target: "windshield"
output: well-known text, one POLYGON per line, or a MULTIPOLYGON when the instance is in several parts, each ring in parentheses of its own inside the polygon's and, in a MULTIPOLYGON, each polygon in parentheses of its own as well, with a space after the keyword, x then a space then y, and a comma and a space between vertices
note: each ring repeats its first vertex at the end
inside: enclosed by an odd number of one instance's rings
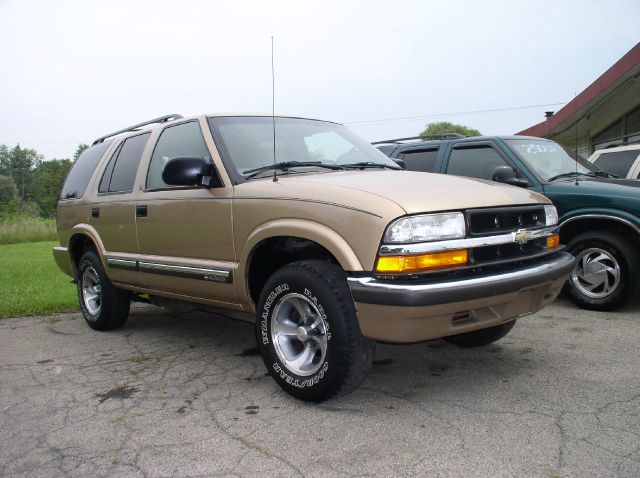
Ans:
POLYGON ((560 145, 552 141, 529 139, 519 139, 517 140, 504 140, 511 148, 542 180, 546 181, 557 176, 574 173, 583 174, 587 174, 593 171, 599 171, 601 170, 587 161, 580 158, 576 160, 571 157, 560 145))
MULTIPOLYGON (((371 145, 341 125, 322 121, 291 118, 275 117, 275 163, 294 162, 317 162, 330 165, 344 165, 364 163, 373 166, 377 165, 398 168, 397 164, 371 145)), ((214 117, 209 119, 216 140, 221 140, 224 152, 242 178, 247 177, 258 168, 267 167, 274 164, 274 138, 273 119, 269 117, 214 117)), ((316 168, 312 166, 303 171, 332 171, 326 168, 316 168)))

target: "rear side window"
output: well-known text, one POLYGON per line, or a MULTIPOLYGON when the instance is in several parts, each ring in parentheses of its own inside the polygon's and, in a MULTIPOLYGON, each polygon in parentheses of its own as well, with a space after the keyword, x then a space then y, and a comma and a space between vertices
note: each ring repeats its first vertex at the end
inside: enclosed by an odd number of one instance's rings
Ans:
POLYGON ((496 167, 506 165, 506 163, 498 153, 492 148, 485 145, 480 147, 471 147, 462 149, 454 149, 451 154, 447 169, 448 174, 491 180, 496 167))
POLYGON ((402 159, 404 160, 407 170, 414 171, 429 172, 433 173, 438 153, 438 149, 431 149, 427 150, 420 150, 408 151, 403 154, 402 159))
POLYGON ((103 175, 99 189, 99 193, 126 193, 132 191, 139 163, 150 133, 146 133, 126 139, 114 154, 111 159, 103 175))
POLYGON ((91 177, 99 161, 112 141, 97 144, 87 149, 78 157, 66 179, 60 197, 62 199, 73 199, 80 198, 84 193, 91 177))
POLYGON ((621 178, 625 178, 627 175, 631 167, 640 154, 640 150, 628 150, 626 151, 622 151, 603 153, 595 160, 594 164, 605 171, 613 174, 621 178))

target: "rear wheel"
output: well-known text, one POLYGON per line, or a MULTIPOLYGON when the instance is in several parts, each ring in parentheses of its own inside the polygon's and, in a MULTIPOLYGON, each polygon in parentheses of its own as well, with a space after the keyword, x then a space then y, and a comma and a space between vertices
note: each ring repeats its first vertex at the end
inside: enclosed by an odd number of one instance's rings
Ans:
POLYGON ((580 234, 569 242, 568 249, 577 259, 576 264, 564 288, 565 295, 579 307, 587 309, 604 311, 617 309, 626 303, 637 292, 639 276, 637 269, 640 264, 639 254, 631 243, 624 238, 616 234, 604 231, 597 231, 580 234))
POLYGON ((322 261, 303 261, 286 265, 274 273, 266 283, 259 300, 256 327, 257 342, 266 368, 282 389, 299 399, 317 402, 325 400, 337 394, 345 394, 355 389, 361 383, 372 363, 376 345, 361 335, 352 298, 343 271, 336 265, 322 261))
POLYGON ((122 326, 128 318, 130 302, 130 292, 115 288, 106 275, 96 251, 90 250, 84 253, 78 265, 77 293, 81 310, 88 325, 95 330, 110 330, 122 326))
POLYGON ((517 320, 512 320, 512 321, 496 326, 468 333, 445 337, 444 340, 450 343, 463 348, 468 348, 488 345, 499 340, 508 334, 514 326, 517 320))

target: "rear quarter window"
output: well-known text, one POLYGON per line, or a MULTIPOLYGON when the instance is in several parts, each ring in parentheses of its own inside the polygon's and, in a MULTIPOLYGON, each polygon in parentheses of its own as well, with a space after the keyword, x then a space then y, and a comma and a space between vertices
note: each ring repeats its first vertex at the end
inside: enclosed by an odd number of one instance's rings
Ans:
POLYGON ((640 154, 640 150, 629 150, 625 151, 610 152, 608 153, 604 152, 595 160, 594 164, 605 171, 616 175, 621 178, 625 178, 629 172, 631 167, 640 154))
POLYGON ((60 199, 76 199, 82 197, 99 161, 112 141, 100 143, 85 150, 78 158, 74 164, 66 179, 61 192, 60 199))

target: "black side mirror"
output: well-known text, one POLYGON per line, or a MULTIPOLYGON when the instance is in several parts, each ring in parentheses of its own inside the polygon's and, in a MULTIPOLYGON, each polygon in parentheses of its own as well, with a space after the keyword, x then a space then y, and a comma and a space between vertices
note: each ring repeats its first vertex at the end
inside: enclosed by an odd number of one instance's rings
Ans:
POLYGON ((167 184, 175 186, 193 186, 210 188, 224 186, 213 165, 198 157, 177 157, 171 159, 165 166, 162 173, 163 181, 167 184))
POLYGON ((502 183, 521 187, 525 187, 529 186, 529 182, 525 179, 517 178, 515 170, 510 166, 505 165, 496 167, 494 171, 492 176, 492 180, 502 183))

